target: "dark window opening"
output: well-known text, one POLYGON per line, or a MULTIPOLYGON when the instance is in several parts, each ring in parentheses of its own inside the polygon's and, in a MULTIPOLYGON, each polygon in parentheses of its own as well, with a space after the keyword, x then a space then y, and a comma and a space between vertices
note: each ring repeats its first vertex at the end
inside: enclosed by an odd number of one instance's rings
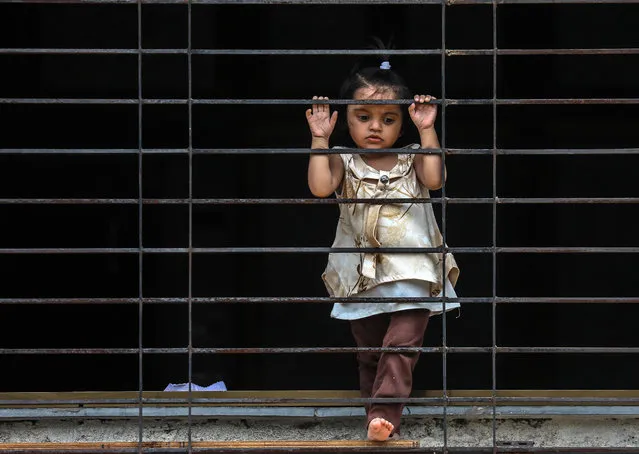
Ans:
MULTIPOLYGON (((42 149, 42 153, 1 152, 0 157, 0 199, 120 199, 113 203, 0 203, 0 249, 75 248, 132 249, 124 253, 28 254, 0 253, 3 299, 106 298, 135 300, 116 304, 0 304, 0 349, 138 349, 139 289, 145 298, 188 298, 190 269, 193 297, 325 297, 321 276, 327 254, 195 253, 190 268, 187 253, 144 253, 140 283, 139 238, 146 248, 188 248, 190 212, 186 203, 148 203, 142 207, 142 230, 139 226, 139 184, 145 199, 189 199, 189 172, 188 142, 189 108, 186 104, 145 104, 142 108, 142 148, 174 151, 144 153, 139 180, 137 104, 61 104, 1 102, 0 107, 0 149, 42 149), (48 149, 87 149, 85 154, 46 154, 48 149), (134 151, 98 153, 102 149, 134 151)), ((637 347, 635 328, 639 305, 609 302, 559 303, 553 298, 637 298, 635 253, 500 253, 497 257, 497 296, 508 298, 551 298, 545 302, 501 303, 496 308, 497 344, 502 347, 637 347)), ((437 5, 243 5, 192 5, 192 45, 194 49, 364 49, 372 35, 393 40, 397 49, 441 49, 441 7, 437 5)), ((317 93, 333 97, 357 57, 351 55, 202 55, 192 55, 192 95, 194 99, 307 99, 317 93)), ((192 342, 197 348, 314 347, 354 346, 347 323, 329 319, 329 304, 195 303, 192 312, 192 342)), ((639 103, 624 104, 504 105, 497 106, 497 146, 501 149, 629 149, 636 146, 639 103)), ((627 153, 498 155, 496 169, 497 195, 502 198, 636 198, 639 152, 627 153)), ((497 247, 637 248, 635 203, 505 203, 497 206, 497 247)), ((501 99, 600 98, 637 99, 639 55, 545 55, 500 55, 497 59, 497 97, 501 99)), ((0 98, 87 99, 138 99, 138 54, 63 55, 0 52, 4 83, 0 87, 0 98)), ((192 247, 329 247, 333 237, 338 210, 334 205, 193 204, 192 247)), ((499 5, 497 26, 499 49, 631 48, 639 45, 632 18, 639 17, 639 5, 499 5)), ((137 5, 5 4, 0 5, 0 48, 76 48, 137 49, 137 5)), ((191 380, 202 385, 223 379, 230 390, 358 389, 354 354, 194 354, 191 380)), ((135 390, 139 387, 137 354, 30 354, 0 354, 0 392, 34 391, 135 390)), ((308 198, 305 154, 194 154, 192 162, 192 198, 308 198)), ((633 389, 639 365, 630 353, 513 353, 497 354, 498 389, 633 389)), ((309 147, 303 105, 192 105, 192 144, 195 149, 309 147)), ((437 126, 449 149, 491 149, 493 124, 491 104, 447 106, 444 132, 441 109, 437 126)), ((189 90, 187 54, 145 54, 142 58, 142 96, 146 99, 187 99, 189 90)), ((188 344, 189 311, 185 302, 144 303, 142 344, 146 348, 185 348, 188 344)), ((493 156, 481 152, 447 155, 446 197, 493 197, 493 156)), ((445 80, 447 99, 492 99, 492 54, 446 57, 445 80)), ((450 204, 446 207, 446 242, 455 248, 492 246, 493 204, 450 204)), ((144 49, 185 49, 188 44, 187 8, 183 5, 143 5, 142 38, 144 49)), ((492 49, 492 5, 458 6, 447 8, 446 43, 447 49, 492 49)), ((492 347, 492 305, 470 302, 446 317, 448 347, 492 347)), ((491 389, 492 356, 485 353, 448 353, 446 386, 450 389, 491 389)), ((442 97, 440 55, 396 55, 391 61, 415 91, 442 97)), ((462 271, 457 293, 464 298, 492 298, 492 253, 456 253, 462 271)), ((143 354, 143 389, 160 391, 169 383, 188 382, 188 354, 143 354)), ((428 352, 419 360, 414 389, 442 389, 442 355, 428 352)), ((442 345, 442 321, 436 318, 428 328, 425 346, 442 345)))

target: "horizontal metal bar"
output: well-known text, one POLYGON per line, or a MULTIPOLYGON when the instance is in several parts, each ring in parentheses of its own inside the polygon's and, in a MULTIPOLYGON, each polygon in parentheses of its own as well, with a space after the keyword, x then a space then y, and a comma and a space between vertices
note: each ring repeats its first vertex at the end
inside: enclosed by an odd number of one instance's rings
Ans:
MULTIPOLYGON (((431 104, 444 104, 448 106, 493 105, 594 105, 632 105, 639 104, 639 98, 544 98, 536 99, 528 98, 506 99, 460 99, 432 100, 431 104)), ((30 104, 53 105, 61 104, 82 105, 138 105, 141 101, 137 99, 96 98, 0 98, 0 104, 30 104)), ((307 99, 240 99, 220 98, 218 99, 193 99, 191 104, 196 105, 308 105, 317 103, 317 100, 307 99)), ((332 99, 322 104, 341 105, 355 104, 362 105, 394 105, 398 104, 403 105, 412 103, 413 99, 381 100, 370 99, 366 100, 332 99)), ((187 99, 147 99, 141 99, 142 104, 149 105, 182 105, 190 103, 187 99)))
MULTIPOLYGON (((639 0, 495 0, 495 4, 515 4, 519 5, 532 4, 632 4, 639 3, 639 0)), ((446 0, 446 4, 449 6, 460 5, 489 5, 493 4, 493 0, 446 0)))
POLYGON ((442 49, 339 49, 193 49, 192 55, 238 55, 242 56, 249 55, 292 55, 296 56, 303 55, 363 55, 376 55, 380 56, 393 55, 412 55, 416 56, 435 55, 441 55, 442 49))
MULTIPOLYGON (((495 302, 498 304, 585 304, 583 303, 592 304, 631 303, 629 304, 639 303, 639 297, 618 298, 614 297, 595 297, 591 298, 587 297, 515 297, 495 297, 495 302)), ((479 301, 476 303, 483 302, 484 301, 479 301)))
MULTIPOLYGON (((494 0, 191 0, 190 4, 197 5, 323 5, 380 5, 384 4, 395 5, 440 5, 444 4, 448 6, 463 5, 491 5, 494 0)), ((148 5, 160 5, 165 4, 186 5, 184 0, 0 0, 0 4, 5 3, 46 3, 87 4, 123 4, 123 5, 140 3, 148 5)), ((632 4, 639 3, 639 0, 496 0, 496 4, 632 4)))
POLYGON ((639 104, 639 98, 542 98, 538 99, 528 98, 521 98, 517 99, 448 99, 444 102, 447 106, 462 105, 493 105, 491 104, 504 105, 630 105, 639 104))
MULTIPOLYGON (((189 100, 175 98, 169 99, 149 98, 145 98, 141 100, 136 99, 114 98, 0 98, 0 104, 70 104, 74 105, 93 104, 137 105, 140 103, 147 105, 177 105, 188 104, 189 100)), ((241 98, 237 99, 225 98, 217 99, 193 99, 191 104, 208 105, 308 105, 317 103, 317 100, 309 99, 249 99, 241 98)), ((379 99, 359 100, 341 99, 333 99, 328 103, 336 105, 361 104, 381 105, 394 104, 410 104, 414 101, 410 99, 385 100, 379 99)), ((430 104, 441 104, 442 100, 433 100, 430 104)), ((463 102, 463 100, 457 100, 457 104, 463 102)), ((474 104, 477 100, 469 100, 474 104)))
MULTIPOLYGON (((392 152, 400 154, 439 154, 443 152, 449 155, 586 155, 632 155, 639 154, 639 148, 582 149, 506 149, 472 148, 421 149, 392 148, 388 149, 367 150, 366 153, 383 153, 392 152)), ((37 148, 0 148, 0 154, 53 154, 64 155, 87 154, 102 154, 106 155, 113 154, 157 154, 188 154, 190 150, 181 148, 171 149, 79 149, 37 148)), ((319 151, 308 148, 235 148, 199 149, 192 149, 193 154, 206 155, 238 155, 261 154, 310 154, 314 153, 327 154, 338 154, 343 153, 344 149, 331 149, 319 151)), ((358 149, 349 149, 349 153, 359 153, 358 149)))
MULTIPOLYGON (((419 149, 396 148, 385 149, 367 150, 366 153, 385 153, 392 152, 400 154, 439 154, 443 152, 448 155, 554 155, 629 155, 639 154, 639 148, 582 149, 507 149, 473 148, 419 149)), ((344 149, 336 148, 318 151, 307 148, 229 148, 225 149, 193 149, 194 154, 208 155, 229 154, 309 154, 313 153, 324 154, 338 154, 343 153, 344 149)), ((358 149, 348 149, 349 153, 359 154, 365 152, 358 149)), ((175 153, 185 153, 189 150, 175 150, 175 153)), ((157 153, 162 151, 144 151, 146 153, 157 153)), ((131 153, 138 153, 138 149, 131 149, 131 153)), ((163 152, 170 153, 174 151, 168 150, 163 152)), ((0 149, 0 155, 4 151, 0 149)))
MULTIPOLYGON (((194 199, 142 199, 142 204, 147 205, 270 205, 304 205, 369 204, 374 205, 427 203, 434 204, 497 204, 502 205, 511 204, 639 204, 639 197, 594 198, 586 197, 551 197, 539 198, 509 197, 505 198, 479 197, 434 197, 432 198, 395 198, 381 199, 359 198, 244 198, 194 199)), ((89 198, 67 199, 25 198, 17 198, 13 199, 0 199, 0 205, 136 205, 140 204, 140 199, 115 199, 89 198)))
MULTIPOLYGON (((17 54, 23 55, 36 54, 83 55, 137 55, 141 52, 137 49, 117 48, 22 48, 18 47, 16 48, 0 48, 0 54, 10 55, 17 54)), ((179 54, 186 53, 186 49, 143 49, 141 53, 146 54, 160 53, 165 54, 179 54)))
POLYGON ((543 55, 635 55, 639 54, 639 48, 547 48, 543 49, 452 49, 446 49, 445 54, 450 57, 459 56, 492 56, 496 54, 500 56, 520 56, 543 55))
MULTIPOLYGON (((391 49, 387 50, 367 49, 192 49, 190 55, 273 55, 277 56, 292 55, 296 56, 303 55, 416 55, 422 56, 427 55, 441 55, 441 49, 391 49)), ((109 49, 99 48, 0 48, 0 55, 4 54, 9 55, 17 54, 24 55, 28 54, 83 55, 137 55, 141 54, 150 55, 170 55, 189 54, 188 49, 139 49, 113 48, 109 49)))
MULTIPOLYGON (((141 101, 137 99, 95 98, 0 98, 0 104, 20 104, 65 105, 71 104, 72 105, 133 105, 137 106, 141 101)), ((189 102, 185 99, 142 99, 142 104, 186 104, 189 102)))
MULTIPOLYGON (((240 56, 253 55, 286 56, 315 55, 414 55, 418 56, 433 55, 441 55, 443 49, 390 49, 386 50, 370 49, 192 49, 190 55, 236 55, 240 56)), ((446 49, 445 54, 450 57, 459 56, 491 56, 495 54, 503 56, 559 55, 639 55, 639 48, 546 48, 544 49, 446 49)), ((102 48, 24 48, 0 48, 0 55, 39 55, 43 54, 66 55, 137 55, 141 53, 145 55, 188 55, 188 49, 175 48, 171 49, 152 49, 102 48)))
MULTIPOLYGON (((191 348, 192 354, 275 354, 326 353, 330 354, 368 352, 403 353, 489 353, 495 352, 504 354, 517 353, 537 354, 544 353, 577 353, 600 354, 634 354, 639 353, 639 347, 377 347, 371 348, 347 347, 217 347, 215 348, 191 348)), ((0 354, 13 355, 111 355, 146 354, 189 354, 189 348, 172 348, 29 348, 0 348, 0 354)))
MULTIPOLYGON (((391 353, 437 353, 443 351, 441 347, 403 347, 371 348, 358 349, 358 347, 291 347, 281 348, 257 347, 251 348, 222 347, 218 348, 191 348, 193 354, 269 354, 316 353, 356 353, 360 351, 382 351, 391 353)), ((141 350, 143 354, 188 354, 189 348, 145 348, 141 349, 135 348, 14 348, 0 348, 0 354, 13 355, 51 355, 55 354, 72 355, 118 355, 139 354, 141 350)), ((469 347, 474 350, 469 353, 483 353, 493 351, 489 348, 469 347)))
MULTIPOLYGON (((190 3, 194 5, 273 5, 281 4, 290 5, 341 5, 346 4, 350 5, 389 4, 412 4, 439 5, 443 4, 445 0, 191 0, 190 3)), ((139 3, 149 5, 173 4, 186 6, 187 0, 0 0, 0 3, 46 3, 89 4, 135 4, 139 3)), ((491 0, 471 0, 480 3, 484 3, 491 0)))
MULTIPOLYGON (((639 304, 639 297, 498 297, 460 297, 456 298, 432 297, 395 297, 392 301, 400 303, 423 302, 441 302, 467 304, 490 304, 494 302, 498 304, 639 304)), ((194 304, 330 304, 347 302, 353 304, 379 303, 388 302, 387 298, 379 297, 350 297, 346 298, 328 297, 192 297, 190 301, 194 304)), ((145 298, 0 298, 0 304, 33 305, 56 305, 131 304, 188 304, 189 298, 171 297, 145 298)))
MULTIPOLYGON (((22 154, 26 155, 37 154, 73 155, 83 155, 87 154, 92 155, 107 155, 112 154, 116 155, 125 154, 137 154, 141 151, 137 148, 133 149, 67 149, 45 148, 5 148, 0 150, 0 154, 22 154)), ((188 153, 188 150, 176 149, 167 149, 166 154, 175 154, 188 153)), ((148 153, 153 153, 149 151, 148 153)))
MULTIPOLYGON (((639 148, 620 148, 614 149, 609 149, 500 149, 494 150, 495 154, 502 155, 614 155, 639 154, 639 148)), ((446 154, 470 154, 474 155, 481 154, 491 154, 492 150, 476 150, 470 149, 466 150, 462 149, 447 149, 446 154)))
POLYGON ((392 253, 396 254, 409 253, 513 253, 551 253, 555 254, 608 253, 639 253, 639 247, 454 247, 420 248, 416 247, 408 248, 392 248, 388 247, 370 248, 291 247, 201 247, 199 248, 4 248, 0 249, 0 254, 112 254, 179 254, 186 253, 211 254, 252 254, 275 253, 281 254, 302 253, 321 254, 336 253, 392 253))

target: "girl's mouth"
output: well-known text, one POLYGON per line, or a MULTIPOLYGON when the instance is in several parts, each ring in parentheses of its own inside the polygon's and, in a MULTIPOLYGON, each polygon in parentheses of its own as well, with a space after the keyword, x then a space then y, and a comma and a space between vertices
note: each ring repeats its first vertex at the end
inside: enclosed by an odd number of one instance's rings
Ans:
POLYGON ((382 142, 383 139, 381 137, 373 135, 374 136, 370 136, 366 137, 366 140, 373 143, 378 143, 382 142))

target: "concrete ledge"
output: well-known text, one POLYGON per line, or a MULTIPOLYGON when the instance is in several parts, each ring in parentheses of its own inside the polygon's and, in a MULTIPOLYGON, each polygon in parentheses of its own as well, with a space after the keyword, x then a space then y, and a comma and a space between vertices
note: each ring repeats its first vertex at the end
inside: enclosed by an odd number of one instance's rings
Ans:
MULTIPOLYGON (((291 418, 249 419, 168 419, 72 420, 6 421, 0 423, 0 443, 21 443, 138 442, 141 435, 144 442, 211 442, 233 442, 244 441, 267 442, 300 440, 321 442, 332 441, 363 441, 365 437, 365 419, 352 417, 343 419, 296 420, 291 418)), ((523 446, 526 451, 532 448, 588 448, 592 452, 603 452, 612 448, 639 452, 639 419, 574 418, 565 416, 551 419, 482 419, 430 418, 426 417, 405 419, 402 423, 402 439, 419 441, 423 453, 443 448, 471 448, 478 450, 495 446, 512 447, 523 446)))

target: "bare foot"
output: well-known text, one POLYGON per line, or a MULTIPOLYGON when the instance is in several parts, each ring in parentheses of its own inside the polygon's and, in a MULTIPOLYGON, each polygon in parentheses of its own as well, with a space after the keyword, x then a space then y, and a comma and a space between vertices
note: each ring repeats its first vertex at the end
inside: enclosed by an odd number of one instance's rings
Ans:
POLYGON ((386 441, 389 437, 394 428, 394 425, 388 421, 382 418, 375 418, 369 423, 368 430, 368 439, 374 441, 386 441))

